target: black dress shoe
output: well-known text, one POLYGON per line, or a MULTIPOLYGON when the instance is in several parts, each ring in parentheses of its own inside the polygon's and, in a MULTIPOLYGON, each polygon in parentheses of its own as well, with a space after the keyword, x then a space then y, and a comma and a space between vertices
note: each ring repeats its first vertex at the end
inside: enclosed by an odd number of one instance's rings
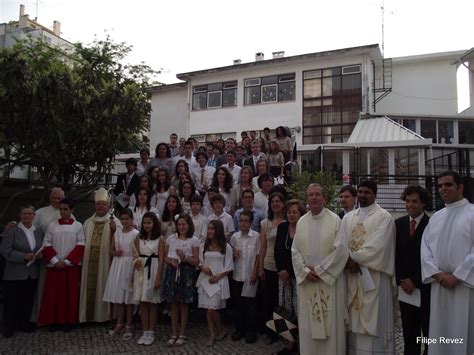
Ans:
POLYGON ((72 331, 73 329, 73 325, 69 324, 67 324, 63 326, 63 332, 68 333, 72 331))
POLYGON ((273 335, 269 335, 265 338, 264 342, 267 346, 268 345, 275 343, 277 340, 278 342, 278 337, 272 336, 273 335))
POLYGON ((232 334, 231 339, 234 341, 240 341, 243 337, 243 335, 239 332, 237 331, 232 334))
POLYGON ((55 324, 53 324, 49 326, 48 329, 49 332, 55 332, 59 330, 59 326, 55 324))
POLYGON ((20 331, 27 333, 31 333, 35 331, 35 325, 34 325, 30 323, 25 323, 19 327, 20 331))
POLYGON ((297 349, 295 345, 292 349, 286 347, 281 350, 277 352, 277 355, 286 355, 295 354, 297 353, 297 349))
POLYGON ((2 334, 4 338, 11 338, 14 334, 13 330, 9 329, 7 329, 3 331, 2 334))
POLYGON ((255 334, 250 335, 246 336, 245 341, 248 344, 252 344, 256 342, 257 340, 257 335, 255 334))

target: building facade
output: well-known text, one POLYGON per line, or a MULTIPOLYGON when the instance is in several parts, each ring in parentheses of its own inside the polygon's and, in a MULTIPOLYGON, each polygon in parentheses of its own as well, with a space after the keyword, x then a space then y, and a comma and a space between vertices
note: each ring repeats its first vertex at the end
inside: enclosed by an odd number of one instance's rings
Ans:
MULTIPOLYGON (((383 59, 377 44, 287 57, 280 52, 274 54, 273 59, 263 60, 261 53, 257 54, 255 62, 234 64, 229 66, 179 74, 180 83, 152 88, 151 150, 161 141, 167 142, 172 131, 183 137, 193 136, 202 143, 216 138, 239 137, 241 132, 252 130, 260 131, 265 127, 274 128, 281 125, 290 127, 296 139, 299 152, 313 152, 318 149, 346 145, 361 115, 386 116, 424 138, 432 140, 432 151, 426 154, 426 160, 453 152, 457 148, 474 148, 474 108, 469 105, 459 113, 458 76, 460 69, 467 67, 468 101, 473 102, 473 62, 472 55, 465 57, 465 51, 439 53, 397 58, 383 59)), ((338 159, 328 156, 322 167, 328 168, 338 159)))

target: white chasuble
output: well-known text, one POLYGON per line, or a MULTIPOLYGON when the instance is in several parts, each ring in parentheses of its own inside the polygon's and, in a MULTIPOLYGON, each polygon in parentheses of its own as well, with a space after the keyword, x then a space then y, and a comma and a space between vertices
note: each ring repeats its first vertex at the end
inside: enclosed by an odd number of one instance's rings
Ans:
POLYGON ((321 213, 315 216, 310 212, 304 215, 298 222, 292 248, 292 259, 297 283, 298 303, 298 318, 300 349, 300 354, 345 354, 345 319, 347 315, 344 298, 344 290, 345 284, 343 270, 349 254, 345 242, 336 238, 340 222, 339 216, 324 208, 321 213), (317 282, 307 282, 306 277, 311 268, 315 271, 321 280, 317 282))
POLYGON ((351 259, 367 271, 367 276, 364 280, 359 273, 354 274, 346 270, 347 290, 347 304, 349 316, 348 354, 366 354, 395 353, 394 314, 394 304, 393 299, 395 292, 394 272, 395 264, 394 258, 395 250, 395 224, 390 214, 375 203, 370 206, 360 208, 347 214, 344 218, 339 232, 341 238, 345 239, 348 246, 351 259), (363 288, 368 277, 373 283, 374 289, 363 288))
POLYGON ((431 303, 429 337, 437 340, 436 344, 429 344, 429 354, 455 354, 472 355, 474 351, 474 206, 465 199, 448 205, 443 209, 437 212, 431 217, 422 237, 421 254, 422 282, 431 284, 431 303), (452 289, 444 288, 431 277, 440 272, 452 273, 458 280, 458 284, 452 289), (445 339, 463 339, 462 343, 451 343, 445 339))

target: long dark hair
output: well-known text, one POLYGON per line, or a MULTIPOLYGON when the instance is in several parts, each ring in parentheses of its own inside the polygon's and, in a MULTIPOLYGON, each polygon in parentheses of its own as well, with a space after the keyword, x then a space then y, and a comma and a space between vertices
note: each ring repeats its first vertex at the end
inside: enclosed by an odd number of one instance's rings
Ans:
POLYGON ((180 159, 176 164, 175 169, 175 176, 179 178, 178 167, 181 163, 184 163, 185 171, 189 173, 189 164, 184 159, 180 159))
POLYGON ((135 213, 136 212, 138 207, 139 207, 139 195, 141 191, 145 191, 147 195, 146 207, 148 211, 150 210, 151 206, 150 202, 151 202, 152 193, 149 189, 145 188, 141 188, 136 191, 135 193, 136 203, 134 209, 135 213))
POLYGON ((185 184, 189 184, 191 188, 191 194, 189 197, 190 200, 192 196, 195 195, 196 189, 193 182, 191 181, 186 181, 184 182, 179 184, 179 190, 178 192, 180 197, 183 198, 183 188, 185 184))
POLYGON ((188 225, 188 231, 186 235, 186 236, 188 239, 193 237, 195 228, 191 217, 187 214, 183 213, 181 213, 176 220, 175 224, 176 228, 176 233, 179 238, 178 223, 178 221, 183 218, 188 225))
MULTIPOLYGON (((221 254, 225 254, 226 252, 226 247, 227 243, 223 224, 220 220, 211 220, 208 224, 213 226, 215 230, 215 234, 214 238, 216 241, 220 249, 221 254)), ((206 238, 204 246, 204 251, 208 251, 210 246, 212 242, 212 240, 208 238, 206 238)))
POLYGON ((273 211, 271 208, 271 203, 272 199, 276 197, 280 199, 281 200, 283 204, 283 208, 282 212, 285 217, 286 217, 286 210, 285 203, 286 205, 286 200, 283 194, 279 192, 275 192, 271 194, 270 195, 268 199, 268 220, 273 221, 273 220, 275 216, 273 211))
POLYGON ((132 222, 134 218, 133 216, 133 212, 129 209, 131 208, 124 208, 126 209, 121 210, 119 214, 119 219, 122 215, 126 215, 132 219, 132 222))
POLYGON ((140 175, 139 181, 141 184, 141 180, 144 178, 148 179, 147 180, 147 188, 151 190, 153 189, 153 182, 150 176, 146 174, 145 174, 141 176, 140 175))
POLYGON ((163 211, 162 220, 164 222, 168 222, 173 220, 174 216, 174 215, 183 213, 182 212, 182 207, 180 201, 178 197, 174 195, 169 195, 166 201, 165 206, 163 211), (176 209, 173 213, 173 215, 170 215, 170 212, 168 208, 168 202, 171 198, 175 200, 176 202, 176 209))
POLYGON ((149 218, 151 219, 153 223, 153 227, 151 233, 150 240, 155 240, 159 238, 161 233, 161 224, 156 214, 152 212, 146 212, 143 217, 142 220, 142 226, 139 234, 140 238, 144 240, 148 239, 148 235, 146 231, 144 230, 143 226, 143 222, 145 218, 149 218))
POLYGON ((156 187, 158 192, 161 192, 162 188, 163 188, 164 191, 167 191, 171 185, 170 178, 168 173, 165 169, 161 168, 158 169, 158 174, 156 183, 156 187), (163 172, 165 175, 165 180, 163 184, 160 182, 159 177, 160 172, 163 172))
POLYGON ((225 175, 224 186, 224 192, 229 193, 233 186, 233 178, 232 176, 227 169, 223 167, 219 167, 215 172, 213 176, 213 178, 211 186, 219 188, 218 179, 217 180, 217 175, 219 171, 223 171, 225 175))

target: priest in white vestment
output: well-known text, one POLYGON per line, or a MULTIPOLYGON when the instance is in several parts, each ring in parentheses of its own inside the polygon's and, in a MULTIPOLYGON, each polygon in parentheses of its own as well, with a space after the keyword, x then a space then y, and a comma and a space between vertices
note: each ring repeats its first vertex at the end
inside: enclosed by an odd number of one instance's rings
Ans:
MULTIPOLYGON (((50 223, 59 219, 60 215, 59 209, 60 203, 65 197, 64 191, 60 187, 55 187, 51 189, 49 198, 50 204, 37 210, 36 210, 33 222, 36 228, 38 228, 45 234, 50 223)), ((31 317, 31 321, 36 322, 39 313, 39 309, 42 301, 42 295, 44 290, 44 286, 46 274, 46 264, 41 262, 40 265, 40 272, 36 294, 31 317)))
POLYGON ((304 355, 323 354, 346 355, 346 333, 345 320, 347 316, 344 297, 345 291, 344 269, 348 256, 348 249, 343 240, 336 238, 339 226, 341 222, 338 216, 324 207, 325 203, 324 191, 319 184, 311 184, 307 190, 307 200, 310 210, 298 221, 292 248, 292 259, 297 283, 298 305, 298 320, 300 353, 304 355))
POLYGON ((438 176, 438 186, 440 195, 445 203, 445 208, 435 213, 431 218, 422 238, 421 255, 422 281, 426 283, 431 283, 431 306, 429 339, 437 341, 429 343, 429 355, 470 355, 474 354, 474 205, 468 202, 463 196, 464 186, 460 177, 457 173, 448 171, 438 176))
POLYGON ((364 180, 358 187, 358 199, 360 207, 354 211, 349 212, 344 218, 339 231, 340 237, 345 239, 349 249, 349 259, 346 266, 347 294, 347 306, 349 314, 348 345, 348 354, 395 354, 394 309, 393 297, 395 293, 394 273, 395 269, 395 226, 394 221, 390 213, 380 207, 376 202, 377 187, 376 183, 370 180, 364 180))
POLYGON ((106 189, 100 188, 95 193, 95 214, 85 221, 84 226, 84 231, 86 240, 82 266, 80 296, 79 317, 79 322, 103 322, 109 320, 109 303, 103 301, 103 296, 109 270, 110 266, 111 256, 109 255, 111 234, 116 228, 121 228, 119 220, 114 217, 112 221, 109 214, 110 204, 110 198, 106 189))
POLYGON ((59 206, 61 201, 65 198, 64 192, 60 187, 56 187, 51 190, 49 200, 50 198, 50 205, 43 207, 39 209, 35 212, 35 217, 33 223, 36 227, 41 229, 43 233, 46 233, 47 228, 50 223, 60 218, 59 206))

